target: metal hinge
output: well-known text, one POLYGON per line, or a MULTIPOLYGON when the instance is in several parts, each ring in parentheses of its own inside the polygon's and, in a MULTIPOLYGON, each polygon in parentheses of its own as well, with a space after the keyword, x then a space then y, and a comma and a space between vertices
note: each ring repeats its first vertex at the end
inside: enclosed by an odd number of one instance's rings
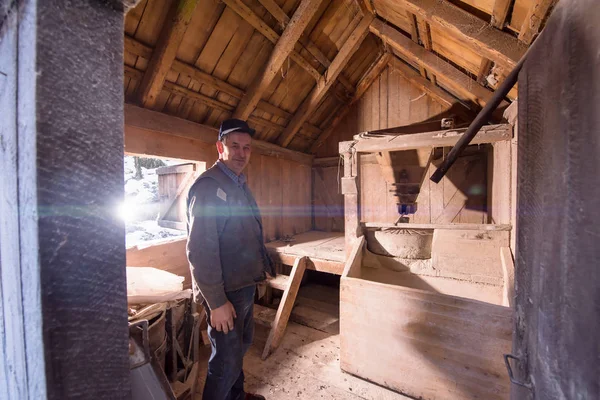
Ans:
POLYGON ((533 390, 533 386, 531 382, 522 382, 514 378, 513 372, 510 363, 509 359, 513 359, 519 362, 521 361, 521 359, 511 354, 504 354, 504 359, 505 363, 511 383, 515 384, 516 385, 524 387, 530 390, 533 390))

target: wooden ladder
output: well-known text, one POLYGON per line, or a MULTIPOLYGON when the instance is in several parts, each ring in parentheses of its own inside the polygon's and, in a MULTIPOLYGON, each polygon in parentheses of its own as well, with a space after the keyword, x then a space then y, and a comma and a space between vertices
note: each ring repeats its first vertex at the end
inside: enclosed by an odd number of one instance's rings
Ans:
POLYGON ((278 289, 283 291, 283 295, 274 320, 261 358, 265 360, 280 344, 291 314, 306 267, 307 257, 298 257, 295 261, 293 267, 289 276, 283 275, 279 275, 275 278, 267 281, 267 285, 273 288, 278 289))

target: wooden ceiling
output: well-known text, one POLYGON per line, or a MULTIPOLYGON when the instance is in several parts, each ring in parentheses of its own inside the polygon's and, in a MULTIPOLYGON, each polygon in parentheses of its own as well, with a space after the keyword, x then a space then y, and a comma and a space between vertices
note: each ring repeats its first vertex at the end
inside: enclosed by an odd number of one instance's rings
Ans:
MULTIPOLYGON (((445 104, 462 103, 466 112, 475 112, 488 101, 493 91, 523 54, 541 29, 557 0, 172 0, 143 0, 127 14, 125 22, 125 68, 124 84, 127 102, 217 128, 222 120, 233 116, 245 119, 257 130, 257 138, 299 151, 314 152, 373 81, 388 65, 395 68, 430 95, 445 104)), ((517 95, 516 87, 508 96, 513 99, 517 95)))

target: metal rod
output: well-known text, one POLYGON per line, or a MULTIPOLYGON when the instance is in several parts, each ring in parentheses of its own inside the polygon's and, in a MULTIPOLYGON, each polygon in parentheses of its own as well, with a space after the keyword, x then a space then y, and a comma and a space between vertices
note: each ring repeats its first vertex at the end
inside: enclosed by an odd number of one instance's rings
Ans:
POLYGON ((492 114, 517 81, 519 73, 529 52, 529 48, 519 62, 494 93, 491 99, 479 113, 469 126, 467 130, 448 154, 447 158, 443 162, 429 179, 438 184, 463 151, 469 144, 479 131, 483 125, 488 122, 492 114))

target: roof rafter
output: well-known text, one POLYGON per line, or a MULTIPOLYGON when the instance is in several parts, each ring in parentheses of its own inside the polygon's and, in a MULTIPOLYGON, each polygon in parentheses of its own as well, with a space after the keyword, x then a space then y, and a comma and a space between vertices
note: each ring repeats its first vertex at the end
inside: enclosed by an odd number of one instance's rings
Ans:
MULTIPOLYGON (((233 112, 235 107, 231 105, 179 85, 169 81, 165 81, 163 88, 167 92, 197 101, 210 107, 227 112, 233 112)), ((259 109, 289 120, 293 115, 266 102, 262 101, 257 105, 259 109)), ((257 125, 260 125, 280 132, 286 127, 280 123, 276 123, 256 116, 249 116, 247 120, 257 125)), ((124 65, 124 75, 136 79, 141 79, 144 73, 130 66, 124 65)), ((306 122, 302 127, 307 131, 317 135, 321 133, 321 129, 306 122)))
POLYGON ((519 39, 528 45, 531 44, 540 31, 541 25, 548 15, 551 10, 558 0, 536 0, 531 6, 521 27, 519 35, 519 39))
POLYGON ((491 99, 492 92, 479 84, 466 74, 442 59, 433 53, 418 45, 394 28, 386 24, 379 19, 375 19, 372 23, 370 29, 375 34, 394 49, 419 65, 422 65, 437 76, 438 81, 442 81, 461 99, 472 102, 482 107, 491 99))
POLYGON ((359 81, 355 95, 337 114, 329 126, 317 139, 311 146, 310 153, 315 153, 320 146, 325 143, 327 139, 335 130, 339 124, 345 117, 353 106, 364 94, 372 84, 381 74, 388 64, 392 57, 390 53, 384 52, 368 69, 359 81))
POLYGON ((167 74, 171 67, 177 52, 199 0, 177 0, 171 7, 166 22, 161 31, 157 45, 151 57, 147 68, 138 90, 138 96, 140 103, 149 108, 154 106, 163 86, 167 74))
POLYGON ((430 0, 398 0, 398 4, 402 7, 457 38, 468 47, 485 57, 510 69, 514 68, 527 49, 526 45, 510 35, 491 26, 486 22, 480 19, 448 1, 430 0))
POLYGON ((247 119, 259 102, 263 94, 268 88, 286 59, 294 49, 295 44, 298 40, 311 19, 316 12, 322 0, 302 0, 300 4, 286 28, 275 46, 271 55, 265 66, 248 88, 246 94, 238 105, 234 113, 234 118, 247 119))
MULTIPOLYGON (((317 45, 310 40, 307 33, 303 33, 300 38, 299 41, 310 54, 322 65, 326 68, 330 67, 331 62, 327 56, 319 49, 317 45)), ((274 0, 258 0, 280 24, 285 27, 289 24, 290 19, 286 13, 279 6, 274 0)), ((344 75, 341 73, 338 79, 345 89, 351 93, 354 93, 354 87, 344 75)))
MULTIPOLYGON (((274 44, 276 45, 280 38, 280 35, 276 32, 257 15, 245 4, 240 0, 222 0, 222 1, 266 38, 274 44)), ((311 65, 301 54, 294 50, 292 50, 289 55, 292 60, 306 71, 317 81, 321 76, 318 70, 311 65)))
POLYGON ((312 91, 302 103, 294 116, 278 140, 278 144, 284 147, 288 146, 303 124, 320 103, 329 89, 333 84, 352 56, 354 54, 369 32, 369 27, 374 18, 371 14, 363 17, 361 21, 343 45, 324 75, 321 77, 312 91))

